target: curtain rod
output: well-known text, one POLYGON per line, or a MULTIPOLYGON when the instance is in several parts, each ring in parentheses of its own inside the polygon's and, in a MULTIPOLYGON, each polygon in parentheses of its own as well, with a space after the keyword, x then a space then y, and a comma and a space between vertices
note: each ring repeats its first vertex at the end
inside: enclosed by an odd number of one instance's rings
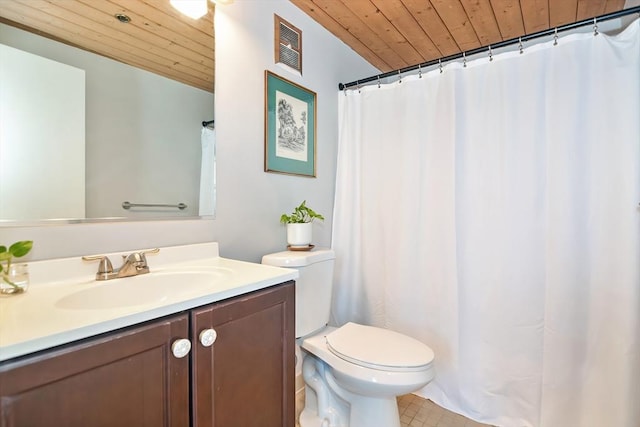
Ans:
POLYGON ((515 38, 503 41, 464 52, 451 55, 437 59, 379 74, 345 84, 339 82, 338 89, 342 90, 388 77, 397 76, 407 72, 413 71, 443 63, 495 49, 519 43, 573 29, 584 26, 617 18, 636 13, 640 13, 640 6, 634 7, 611 13, 556 27, 515 38))
POLYGON ((212 120, 208 121, 202 121, 202 126, 205 127, 209 126, 210 125, 214 124, 215 120, 212 120))

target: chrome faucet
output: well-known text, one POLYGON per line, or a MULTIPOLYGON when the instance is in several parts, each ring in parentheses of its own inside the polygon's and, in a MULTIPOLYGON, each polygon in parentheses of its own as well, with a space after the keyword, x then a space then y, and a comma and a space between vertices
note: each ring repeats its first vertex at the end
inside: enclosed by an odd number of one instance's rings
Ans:
POLYGON ((159 248, 155 248, 147 251, 134 252, 128 255, 122 255, 123 262, 120 268, 114 270, 114 269, 110 260, 107 256, 100 255, 94 256, 84 256, 81 258, 85 261, 99 261, 98 271, 96 274, 96 280, 100 281, 133 276, 150 273, 145 254, 159 252, 159 248))

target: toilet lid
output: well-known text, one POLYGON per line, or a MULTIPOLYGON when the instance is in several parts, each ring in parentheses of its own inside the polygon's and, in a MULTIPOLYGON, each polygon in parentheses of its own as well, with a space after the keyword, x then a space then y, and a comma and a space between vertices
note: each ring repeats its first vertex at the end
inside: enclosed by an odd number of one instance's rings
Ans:
POLYGON ((430 348, 419 341, 405 335, 392 331, 375 327, 366 326, 350 322, 332 332, 326 336, 327 345, 330 351, 339 357, 356 364, 374 369, 389 370, 418 370, 431 363, 434 358, 434 353, 430 348))

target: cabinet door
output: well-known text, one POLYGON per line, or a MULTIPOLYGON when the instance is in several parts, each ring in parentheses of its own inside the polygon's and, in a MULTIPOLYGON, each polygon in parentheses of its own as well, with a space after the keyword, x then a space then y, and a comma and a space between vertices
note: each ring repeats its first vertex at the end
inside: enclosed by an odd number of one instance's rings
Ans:
POLYGON ((295 334, 294 289, 293 281, 288 283, 258 291, 193 311, 192 316, 193 349, 194 366, 192 374, 193 392, 193 413, 194 427, 294 427, 294 398, 295 334), (214 329, 218 335, 212 346, 201 345, 200 336, 206 329, 214 329))
POLYGON ((0 427, 111 427, 132 426, 155 427, 189 427, 189 357, 178 359, 173 356, 170 347, 175 338, 188 338, 188 315, 180 315, 120 331, 0 365, 0 427))

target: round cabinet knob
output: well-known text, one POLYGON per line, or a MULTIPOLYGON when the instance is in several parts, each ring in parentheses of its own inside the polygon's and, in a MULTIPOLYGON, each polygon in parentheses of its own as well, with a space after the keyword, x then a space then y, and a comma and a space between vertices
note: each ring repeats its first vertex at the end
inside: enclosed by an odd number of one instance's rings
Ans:
POLYGON ((202 345, 206 347, 210 346, 216 341, 217 337, 217 332, 213 329, 204 329, 199 335, 199 339, 202 345))
POLYGON ((173 355, 177 358, 182 358, 186 356, 190 352, 191 348, 191 342, 187 339, 179 339, 174 341, 171 347, 173 355))

